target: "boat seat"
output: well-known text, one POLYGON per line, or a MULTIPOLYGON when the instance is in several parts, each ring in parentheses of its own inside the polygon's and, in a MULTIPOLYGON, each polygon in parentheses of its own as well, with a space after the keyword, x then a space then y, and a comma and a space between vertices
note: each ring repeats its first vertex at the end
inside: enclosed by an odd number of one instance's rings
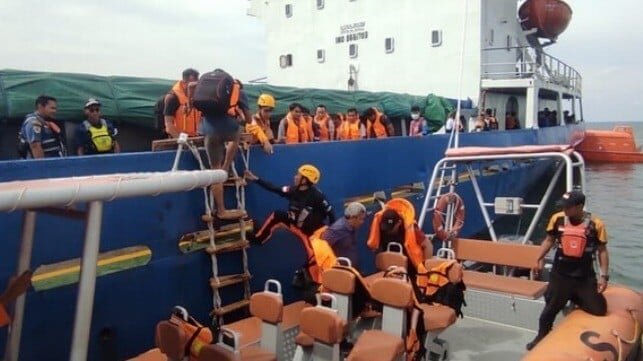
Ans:
MULTIPOLYGON (((239 347, 242 348, 260 343, 261 337, 261 324, 262 322, 260 318, 252 316, 226 325, 227 328, 236 333, 239 334, 239 347)), ((302 301, 298 301, 283 307, 283 315, 281 325, 281 329, 284 334, 290 334, 291 330, 299 327, 300 314, 301 314, 302 309, 313 306, 302 301)))
POLYGON ((463 279, 468 288, 492 291, 517 295, 532 299, 540 298, 544 293, 547 287, 546 282, 510 277, 488 273, 465 270, 463 279))
POLYGON ((261 320, 257 317, 250 317, 243 319, 227 325, 225 327, 233 331, 239 335, 239 347, 241 348, 249 346, 255 344, 259 343, 261 338, 261 320))
POLYGON ((156 344, 161 352, 166 355, 169 360, 182 360, 185 354, 186 344, 189 339, 189 337, 184 330, 178 325, 167 320, 159 322, 156 327, 156 344))
POLYGON ((405 350, 403 337, 406 335, 407 313, 415 304, 415 295, 412 286, 405 280, 393 278, 382 278, 375 281, 371 288, 371 296, 383 305, 382 330, 369 330, 362 333, 348 356, 348 361, 376 360, 387 361, 394 361, 403 357, 405 350))
POLYGON ((423 312, 423 319, 425 330, 430 332, 439 333, 447 328, 456 322, 457 318, 454 310, 447 306, 436 304, 434 305, 421 303, 417 305, 423 312))
POLYGON ((309 347, 313 346, 314 340, 312 337, 300 331, 298 335, 296 336, 295 340, 296 344, 301 346, 304 347, 309 347))
POLYGON ((383 361, 395 361, 404 351, 404 343, 402 338, 379 330, 367 330, 362 333, 357 344, 353 348, 348 358, 349 361, 370 361, 374 360, 383 361))
POLYGON ((386 250, 378 253, 375 258, 375 263, 377 272, 364 278, 367 284, 372 284, 376 280, 382 278, 388 269, 393 266, 407 268, 408 262, 408 258, 403 253, 402 245, 400 243, 390 242, 387 246, 386 250))
POLYGON ((351 321, 353 316, 352 307, 352 297, 355 292, 356 283, 357 276, 351 271, 341 268, 332 268, 325 271, 321 276, 321 283, 324 291, 334 295, 337 301, 337 310, 338 314, 347 324, 351 321))
POLYGON ((317 306, 304 309, 301 313, 300 333, 296 338, 298 349, 295 354, 294 361, 302 360, 333 361, 340 359, 340 344, 344 337, 345 330, 347 323, 337 312, 337 300, 334 295, 327 293, 317 294, 317 306), (322 297, 331 301, 331 307, 322 306, 322 297))
MULTIPOLYGON (((302 323, 305 322, 310 322, 310 316, 304 316, 308 311, 308 310, 316 307, 306 304, 306 307, 301 308, 299 314, 300 316, 298 320, 299 330, 298 334, 293 338, 296 346, 295 352, 291 361, 311 361, 315 359, 313 354, 315 342, 315 338, 305 332, 302 323)), ((331 299, 332 304, 335 308, 332 309, 334 317, 341 317, 336 314, 337 301, 331 294, 327 294, 331 299)), ((321 296, 318 294, 318 307, 321 302, 321 296)), ((347 324, 342 320, 344 327, 347 324)), ((309 325, 306 327, 313 327, 309 325)))
MULTIPOLYGON (((487 241, 460 238, 452 242, 457 261, 471 261, 503 266, 530 269, 536 265, 540 252, 540 246, 487 241)), ((465 270, 463 279, 468 288, 512 294, 534 299, 541 297, 544 293, 547 286, 546 282, 500 275, 489 273, 465 270)))
POLYGON ((202 349, 197 360, 198 361, 277 361, 277 356, 273 353, 256 346, 246 347, 236 351, 227 348, 220 345, 208 345, 202 349))

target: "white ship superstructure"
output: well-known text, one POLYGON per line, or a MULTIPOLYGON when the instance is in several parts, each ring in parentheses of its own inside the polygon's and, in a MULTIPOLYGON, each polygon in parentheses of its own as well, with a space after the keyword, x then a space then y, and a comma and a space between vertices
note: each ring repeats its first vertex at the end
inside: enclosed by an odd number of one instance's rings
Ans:
POLYGON ((421 95, 431 93, 451 98, 472 99, 480 109, 491 108, 503 127, 506 113, 516 111, 522 127, 537 127, 538 112, 546 108, 557 111, 559 125, 563 123, 563 111, 567 110, 580 120, 581 77, 573 68, 546 53, 534 35, 535 29, 523 30, 516 10, 520 4, 514 0, 468 0, 466 15, 464 0, 250 0, 248 14, 262 20, 266 24, 267 47, 267 82, 276 85, 351 90, 388 91, 421 95), (460 60, 463 39, 465 43, 461 94, 459 90, 460 60))

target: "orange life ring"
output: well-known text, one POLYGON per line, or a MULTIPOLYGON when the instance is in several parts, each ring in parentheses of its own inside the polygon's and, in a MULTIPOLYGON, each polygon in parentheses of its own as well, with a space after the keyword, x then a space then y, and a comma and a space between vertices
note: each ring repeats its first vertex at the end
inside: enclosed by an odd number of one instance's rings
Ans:
POLYGON ((438 199, 433 215, 432 224, 437 237, 441 240, 447 240, 451 234, 452 238, 457 237, 464 224, 465 210, 464 203, 461 197, 457 193, 451 192, 440 196, 438 199), (445 230, 446 217, 448 206, 452 204, 454 205, 454 215, 452 228, 450 233, 445 230))

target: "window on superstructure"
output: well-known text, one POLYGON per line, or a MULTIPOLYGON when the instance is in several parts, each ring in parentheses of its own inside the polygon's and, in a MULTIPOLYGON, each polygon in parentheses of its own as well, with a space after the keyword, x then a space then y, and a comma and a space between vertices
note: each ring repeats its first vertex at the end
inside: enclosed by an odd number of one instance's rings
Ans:
POLYGON ((432 30, 431 35, 431 45, 434 47, 440 46, 442 43, 442 31, 440 30, 432 30))
POLYGON ((285 7, 285 14, 288 18, 292 17, 293 13, 292 4, 286 4, 285 7))
POLYGON ((324 8, 325 2, 324 0, 316 0, 317 8, 317 9, 321 9, 320 10, 324 8))
POLYGON ((325 62, 325 50, 321 49, 318 49, 317 52, 317 61, 318 63, 322 63, 325 62))
POLYGON ((507 35, 506 40, 506 45, 507 51, 510 51, 512 47, 512 39, 511 35, 507 35))
POLYGON ((393 53, 394 51, 394 38, 390 37, 385 39, 385 52, 388 53, 393 53))
POLYGON ((350 44, 349 47, 349 57, 352 58, 357 58, 358 54, 358 45, 356 44, 350 44))
POLYGON ((284 55, 281 55, 279 59, 279 63, 281 68, 286 68, 292 66, 292 54, 288 54, 284 55))

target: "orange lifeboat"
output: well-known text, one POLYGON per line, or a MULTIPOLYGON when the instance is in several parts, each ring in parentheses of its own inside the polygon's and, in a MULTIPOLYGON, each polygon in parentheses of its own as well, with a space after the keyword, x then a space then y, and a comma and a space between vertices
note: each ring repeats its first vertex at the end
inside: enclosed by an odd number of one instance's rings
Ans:
POLYGON ((577 309, 572 312, 566 317, 533 349, 524 357, 521 361, 568 361, 601 360, 610 361, 635 360, 640 347, 641 327, 643 320, 643 296, 638 292, 619 286, 609 286, 604 294, 607 302, 607 315, 602 317, 594 316, 577 309))
POLYGON ((605 130, 586 130, 583 141, 577 146, 577 150, 582 154, 586 161, 591 162, 610 162, 633 163, 639 163, 643 162, 643 153, 640 147, 637 147, 632 128, 628 126, 616 126, 613 130, 609 131, 605 130))
POLYGON ((523 30, 537 29, 536 37, 545 38, 555 40, 559 35, 565 31, 571 19, 572 13, 571 7, 562 0, 528 0, 520 6, 518 13, 523 30))

